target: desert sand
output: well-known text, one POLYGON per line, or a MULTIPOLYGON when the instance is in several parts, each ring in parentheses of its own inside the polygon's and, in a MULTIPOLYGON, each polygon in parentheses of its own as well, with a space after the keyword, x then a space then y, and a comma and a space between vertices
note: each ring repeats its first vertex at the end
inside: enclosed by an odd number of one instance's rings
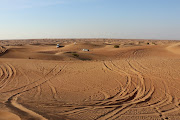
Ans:
POLYGON ((180 120, 180 41, 175 41, 171 40, 167 41, 163 40, 140 40, 96 39, 43 39, 39 40, 0 40, 0 120, 168 120, 180 120), (89 49, 89 52, 82 51, 82 49, 89 49), (56 48, 56 44, 60 44, 60 48, 56 48), (113 46, 118 44, 119 48, 113 46))

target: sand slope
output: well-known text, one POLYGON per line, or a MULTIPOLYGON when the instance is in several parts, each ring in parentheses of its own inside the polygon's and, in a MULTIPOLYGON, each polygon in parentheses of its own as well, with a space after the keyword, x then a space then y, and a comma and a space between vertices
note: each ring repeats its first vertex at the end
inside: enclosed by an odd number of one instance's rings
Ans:
POLYGON ((180 54, 180 43, 175 43, 177 44, 173 44, 167 47, 168 50, 176 54, 180 54))
POLYGON ((0 120, 21 120, 20 117, 12 113, 4 111, 0 111, 0 120))
POLYGON ((108 45, 101 43, 83 43, 76 44, 75 48, 73 43, 65 44, 64 47, 58 49, 53 46, 35 46, 31 45, 19 46, 5 46, 9 52, 1 55, 0 60, 0 120, 9 120, 9 117, 14 117, 14 120, 65 120, 163 120, 179 120, 180 118, 180 71, 180 56, 177 51, 179 43, 160 45, 149 45, 133 46, 114 48, 113 45, 108 45), (90 52, 82 52, 80 48, 86 48, 90 49, 90 52), (73 56, 71 52, 74 52, 80 56, 77 57, 73 56), (89 58, 89 60, 83 60, 79 58, 89 58), (176 51, 176 55, 171 51, 176 51), (30 55, 33 59, 29 59, 30 55), (47 51, 44 53, 41 51, 47 51))

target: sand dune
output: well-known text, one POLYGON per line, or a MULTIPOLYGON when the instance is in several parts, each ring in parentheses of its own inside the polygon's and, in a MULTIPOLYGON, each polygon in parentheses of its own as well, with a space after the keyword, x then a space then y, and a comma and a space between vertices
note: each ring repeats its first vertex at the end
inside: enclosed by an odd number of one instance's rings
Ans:
POLYGON ((147 44, 147 41, 141 40, 139 46, 139 41, 135 40, 133 45, 131 41, 108 41, 108 45, 105 41, 87 42, 81 40, 74 44, 74 41, 67 43, 61 43, 63 47, 57 49, 55 45, 48 45, 43 42, 37 45, 33 45, 27 41, 25 45, 17 46, 4 46, 3 48, 7 50, 6 52, 1 52, 0 61, 0 120, 28 120, 109 120, 180 120, 180 72, 180 64, 179 45, 178 41, 149 41, 154 44, 147 44), (91 50, 88 52, 82 52, 83 47, 91 50), (115 48, 113 47, 119 43, 120 48, 115 48))
POLYGON ((0 111, 0 120, 21 120, 20 117, 12 113, 4 111, 0 111))
POLYGON ((176 43, 176 44, 171 45, 167 47, 168 50, 176 54, 180 54, 180 43, 176 43))

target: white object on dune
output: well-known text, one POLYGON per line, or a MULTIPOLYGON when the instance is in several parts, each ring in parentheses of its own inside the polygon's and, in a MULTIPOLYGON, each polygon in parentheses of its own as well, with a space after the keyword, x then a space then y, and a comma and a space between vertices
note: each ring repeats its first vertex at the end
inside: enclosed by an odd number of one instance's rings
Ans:
POLYGON ((56 47, 59 48, 60 46, 58 43, 56 47))
POLYGON ((89 51, 89 49, 82 49, 82 51, 89 51))

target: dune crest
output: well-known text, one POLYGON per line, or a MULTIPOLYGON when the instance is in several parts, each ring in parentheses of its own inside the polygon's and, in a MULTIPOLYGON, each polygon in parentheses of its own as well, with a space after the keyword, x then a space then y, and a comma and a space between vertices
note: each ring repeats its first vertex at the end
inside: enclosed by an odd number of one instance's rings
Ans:
POLYGON ((171 45, 167 47, 168 50, 176 54, 180 54, 180 43, 176 43, 176 44, 171 45))

